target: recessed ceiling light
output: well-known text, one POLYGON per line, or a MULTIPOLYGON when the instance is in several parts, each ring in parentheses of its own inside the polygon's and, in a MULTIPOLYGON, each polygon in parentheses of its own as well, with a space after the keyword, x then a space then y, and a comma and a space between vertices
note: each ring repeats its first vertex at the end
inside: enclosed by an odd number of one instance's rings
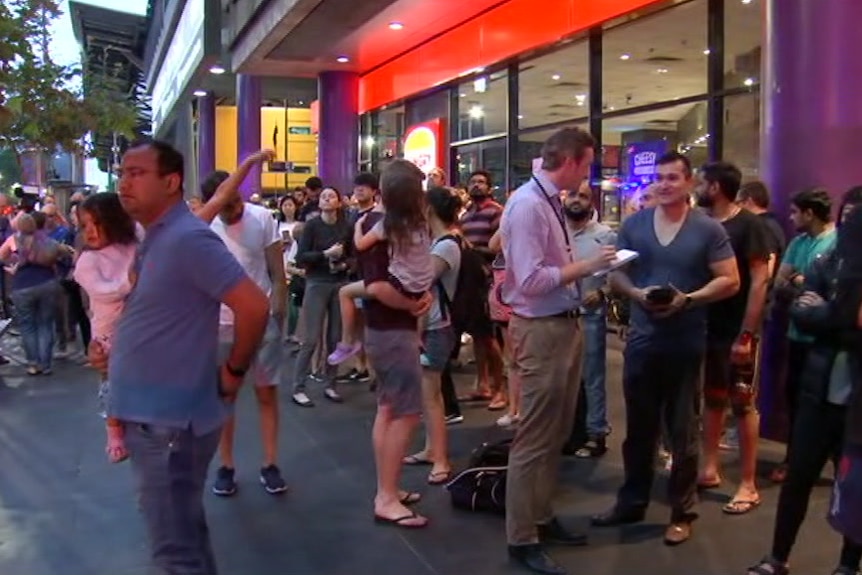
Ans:
POLYGON ((705 49, 703 52, 704 55, 709 55, 711 51, 709 50, 711 49, 705 49))
POLYGON ((628 60, 632 57, 628 54, 622 54, 620 57, 621 60, 628 60))
POLYGON ((525 117, 522 115, 518 115, 518 119, 521 120, 525 117))
POLYGON ((480 105, 475 105, 470 108, 468 113, 471 118, 476 120, 481 119, 484 115, 484 110, 480 105))
POLYGON ((552 80, 557 81, 561 79, 561 76, 558 74, 553 74, 552 76, 552 80))
POLYGON ((462 98, 466 97, 468 95, 465 93, 461 93, 458 95, 462 98))
POLYGON ((390 23, 389 26, 390 29, 395 31, 399 31, 403 29, 404 28, 404 24, 400 22, 395 21, 390 23))
POLYGON ((752 78, 746 78, 744 81, 744 85, 749 87, 754 85, 755 84, 755 80, 752 78))
POLYGON ((344 56, 341 56, 337 58, 336 61, 340 63, 347 63, 350 61, 348 57, 344 56))
POLYGON ((666 74, 670 71, 666 68, 658 68, 656 71, 656 73, 661 74, 666 74))
POLYGON ((742 4, 751 4, 752 0, 742 0, 742 4))
POLYGON ((224 74, 227 71, 222 66, 218 65, 215 65, 211 67, 209 71, 213 74, 218 75, 224 74))
POLYGON ((207 96, 207 92, 203 90, 195 90, 193 94, 196 97, 203 97, 207 96))

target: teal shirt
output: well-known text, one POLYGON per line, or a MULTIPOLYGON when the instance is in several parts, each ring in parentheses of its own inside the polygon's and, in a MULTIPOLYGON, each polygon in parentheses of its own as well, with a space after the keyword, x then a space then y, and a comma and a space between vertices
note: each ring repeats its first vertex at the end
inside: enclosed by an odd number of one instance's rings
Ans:
MULTIPOLYGON (((781 263, 792 267, 795 272, 803 275, 807 275, 812 264, 821 256, 834 249, 837 238, 837 232, 834 228, 815 237, 805 234, 801 234, 792 239, 787 248, 781 263)), ((799 342, 813 342, 814 338, 801 333, 791 321, 788 332, 788 339, 799 342)))

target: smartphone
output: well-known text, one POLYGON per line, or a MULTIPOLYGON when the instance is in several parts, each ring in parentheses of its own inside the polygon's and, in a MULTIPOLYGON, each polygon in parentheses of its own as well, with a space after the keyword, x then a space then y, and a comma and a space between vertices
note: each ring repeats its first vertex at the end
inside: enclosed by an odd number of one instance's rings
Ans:
POLYGON ((649 291, 646 295, 646 298, 649 303, 656 305, 669 305, 673 300, 675 293, 673 289, 669 287, 660 287, 649 291))

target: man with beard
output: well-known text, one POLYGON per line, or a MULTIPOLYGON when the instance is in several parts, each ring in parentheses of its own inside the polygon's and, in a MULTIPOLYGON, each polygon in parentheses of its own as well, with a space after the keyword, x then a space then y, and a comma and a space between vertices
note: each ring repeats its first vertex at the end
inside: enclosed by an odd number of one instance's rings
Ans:
MULTIPOLYGON (((812 188, 800 192, 792 198, 790 219, 794 227, 799 233, 788 245, 775 278, 776 296, 780 299, 792 299, 804 284, 805 276, 814 261, 835 247, 837 238, 835 226, 831 219, 832 202, 827 190, 820 188, 812 188), (781 296, 788 294, 789 298, 781 296)), ((797 410, 797 399, 800 384, 799 377, 803 370, 809 346, 812 341, 811 337, 800 332, 792 321, 788 331, 789 346, 785 391, 788 408, 789 429, 793 428, 797 410)), ((772 471, 771 478, 773 482, 782 483, 786 477, 788 456, 786 455, 783 463, 772 471)), ((786 454, 792 449, 792 438, 788 437, 786 454)))
MULTIPOLYGON (((606 408, 606 381, 607 297, 608 291, 606 277, 586 276, 580 283, 583 294, 581 308, 584 331, 584 360, 582 376, 583 386, 582 398, 586 401, 586 442, 582 445, 572 445, 571 439, 567 447, 576 448, 574 455, 580 458, 601 457, 606 451, 606 437, 610 431, 606 408)), ((589 259, 597 255, 603 246, 613 246, 616 242, 616 234, 608 226, 592 220, 594 215, 593 196, 589 183, 586 179, 577 190, 569 191, 564 195, 563 204, 574 251, 578 258, 589 259)), ((584 432, 576 425, 572 435, 579 435, 584 432)))
POLYGON ((729 401, 738 427, 740 442, 741 470, 740 484, 734 496, 723 508, 724 513, 736 515, 748 513, 759 505, 760 499, 756 485, 756 468, 759 433, 759 418, 756 408, 756 397, 759 368, 759 341, 769 279, 769 248, 766 229, 761 218, 737 205, 735 201, 741 184, 742 174, 736 166, 725 162, 716 162, 703 166, 696 194, 699 207, 705 208, 715 221, 720 222, 729 236, 740 278, 740 289, 734 296, 711 304, 708 308, 707 337, 704 376, 705 411, 703 441, 704 464, 699 480, 699 487, 712 489, 720 486, 722 480, 719 469, 719 445, 729 401))
MULTIPOLYGON (((212 222, 211 229, 224 243, 249 276, 266 295, 270 296, 271 312, 264 339, 249 368, 247 377, 254 385, 261 418, 264 460, 258 477, 266 492, 274 495, 286 492, 287 486, 277 465, 278 406, 277 387, 281 380, 282 350, 281 338, 287 297, 282 242, 277 230, 277 225, 269 210, 262 206, 244 202, 238 193, 212 222)), ((222 466, 218 469, 212 492, 225 498, 237 492, 233 452, 235 420, 232 415, 224 425, 219 448, 222 466)), ((213 173, 202 186, 203 202, 208 202, 219 187, 237 188, 256 164, 273 159, 272 151, 261 151, 247 158, 233 175, 221 172, 213 173)), ((233 313, 223 305, 220 314, 219 355, 225 358, 233 342, 233 313)))

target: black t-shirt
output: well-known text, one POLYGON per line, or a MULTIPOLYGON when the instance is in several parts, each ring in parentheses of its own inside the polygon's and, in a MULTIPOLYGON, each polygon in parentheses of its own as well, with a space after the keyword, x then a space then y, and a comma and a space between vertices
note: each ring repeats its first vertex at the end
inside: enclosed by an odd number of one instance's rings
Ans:
MULTIPOLYGON (((417 330, 417 319, 407 311, 393 309, 376 300, 370 299, 363 302, 363 308, 367 327, 372 329, 385 331, 396 330, 417 330)), ((379 241, 369 249, 357 254, 363 282, 367 285, 377 282, 389 282, 389 246, 387 241, 379 241)), ((384 213, 371 211, 362 223, 362 232, 367 234, 375 224, 383 218, 384 213)))
POLYGON ((762 218, 745 210, 741 210, 738 214, 722 223, 730 239, 739 272, 740 288, 736 295, 710 305, 708 311, 708 332, 710 341, 730 341, 737 337, 741 329, 745 314, 751 282, 750 263, 756 260, 767 261, 771 252, 767 229, 762 218))
POLYGON ((786 238, 785 233, 773 214, 767 212, 759 215, 761 221, 764 225, 766 236, 767 246, 769 253, 776 255, 776 263, 774 271, 776 274, 786 248, 786 238))
POLYGON ((315 217, 305 223, 305 227, 298 243, 296 258, 297 264, 305 268, 307 279, 312 279, 328 281, 344 281, 348 279, 349 267, 335 272, 331 270, 329 261, 323 252, 339 242, 344 248, 344 254, 336 263, 348 264, 353 255, 353 229, 344 217, 339 217, 334 224, 325 223, 320 217, 315 217))

